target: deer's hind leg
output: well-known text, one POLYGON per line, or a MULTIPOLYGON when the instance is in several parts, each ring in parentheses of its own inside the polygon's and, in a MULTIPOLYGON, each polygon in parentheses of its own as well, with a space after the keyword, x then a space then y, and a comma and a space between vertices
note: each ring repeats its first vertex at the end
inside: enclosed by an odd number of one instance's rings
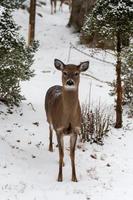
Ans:
POLYGON ((54 13, 56 13, 56 4, 57 4, 56 0, 54 0, 54 13))
POLYGON ((60 2, 59 11, 63 12, 62 11, 62 3, 63 5, 62 1, 60 2))
POLYGON ((53 152, 53 129, 52 124, 49 124, 49 151, 53 152))

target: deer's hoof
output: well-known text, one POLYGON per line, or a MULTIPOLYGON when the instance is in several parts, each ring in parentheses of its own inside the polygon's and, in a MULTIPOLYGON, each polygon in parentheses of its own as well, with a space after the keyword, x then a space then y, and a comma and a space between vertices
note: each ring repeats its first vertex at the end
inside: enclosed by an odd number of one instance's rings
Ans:
POLYGON ((58 177, 58 180, 56 181, 61 182, 63 181, 62 177, 58 177))
POLYGON ((76 177, 72 177, 72 181, 74 182, 78 182, 77 178, 76 177))
POLYGON ((63 167, 65 167, 65 162, 63 160, 63 167))
POLYGON ((49 151, 52 152, 53 152, 53 147, 51 146, 49 146, 49 151))

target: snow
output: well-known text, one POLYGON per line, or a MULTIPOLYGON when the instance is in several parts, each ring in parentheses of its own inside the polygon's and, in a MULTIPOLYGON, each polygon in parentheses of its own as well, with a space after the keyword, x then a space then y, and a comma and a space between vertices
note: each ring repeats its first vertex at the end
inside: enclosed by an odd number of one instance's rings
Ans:
MULTIPOLYGON (((63 12, 58 12, 51 16, 49 2, 47 6, 37 7, 37 13, 41 13, 43 16, 42 18, 37 15, 36 24, 36 38, 41 43, 35 59, 34 67, 36 76, 29 81, 22 83, 22 92, 26 98, 18 109, 15 107, 12 114, 3 104, 0 104, 0 200, 50 200, 54 199, 75 200, 120 200, 128 200, 132 199, 133 193, 133 156, 132 152, 133 130, 133 122, 124 115, 124 128, 119 130, 112 128, 109 134, 109 137, 105 138, 103 147, 95 144, 91 145, 87 143, 77 145, 82 147, 76 149, 76 163, 78 182, 76 183, 71 182, 71 168, 69 154, 69 138, 65 137, 65 166, 63 169, 64 180, 60 183, 56 181, 58 170, 58 150, 56 147, 56 138, 54 135, 54 153, 48 152, 48 126, 46 119, 44 108, 44 99, 47 89, 51 86, 61 84, 61 73, 54 68, 54 57, 66 62, 78 64, 83 61, 90 60, 90 67, 87 72, 88 73, 103 81, 111 81, 115 78, 115 73, 113 65, 100 62, 81 53, 71 48, 70 60, 68 61, 70 42, 80 49, 87 53, 91 53, 93 49, 87 49, 86 47, 79 45, 78 34, 73 33, 73 30, 66 27, 69 17, 69 11, 68 7, 64 5, 63 12), (92 158, 91 155, 96 155, 96 159, 92 158)), ((80 101, 83 102, 89 97, 89 89, 91 83, 92 85, 91 102, 96 105, 99 99, 102 103, 112 107, 112 113, 114 109, 114 98, 108 95, 110 87, 106 84, 85 76, 81 74, 80 89, 80 101)), ((22 26, 21 32, 27 40, 28 16, 27 11, 19 10, 13 14, 17 23, 22 26)), ((116 62, 112 55, 101 51, 94 54, 100 58, 105 59, 111 62, 116 62)))

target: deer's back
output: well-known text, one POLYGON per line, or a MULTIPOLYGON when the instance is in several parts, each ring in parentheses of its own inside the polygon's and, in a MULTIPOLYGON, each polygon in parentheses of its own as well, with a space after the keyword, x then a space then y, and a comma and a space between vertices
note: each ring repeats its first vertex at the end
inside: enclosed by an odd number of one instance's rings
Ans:
POLYGON ((62 91, 62 86, 56 85, 54 86, 53 86, 50 88, 48 90, 46 94, 45 101, 45 108, 47 117, 47 121, 50 123, 52 121, 52 117, 53 113, 56 113, 57 105, 56 106, 57 102, 61 101, 60 100, 62 91))

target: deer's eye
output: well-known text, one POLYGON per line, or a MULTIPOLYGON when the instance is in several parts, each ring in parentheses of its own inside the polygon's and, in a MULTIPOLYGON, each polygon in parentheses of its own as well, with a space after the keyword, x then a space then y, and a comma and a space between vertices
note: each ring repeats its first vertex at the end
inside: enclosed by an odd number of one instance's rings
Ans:
POLYGON ((63 74, 65 76, 69 75, 68 74, 68 73, 64 71, 63 74))
POLYGON ((74 75, 77 76, 80 74, 77 72, 76 71, 74 75))

